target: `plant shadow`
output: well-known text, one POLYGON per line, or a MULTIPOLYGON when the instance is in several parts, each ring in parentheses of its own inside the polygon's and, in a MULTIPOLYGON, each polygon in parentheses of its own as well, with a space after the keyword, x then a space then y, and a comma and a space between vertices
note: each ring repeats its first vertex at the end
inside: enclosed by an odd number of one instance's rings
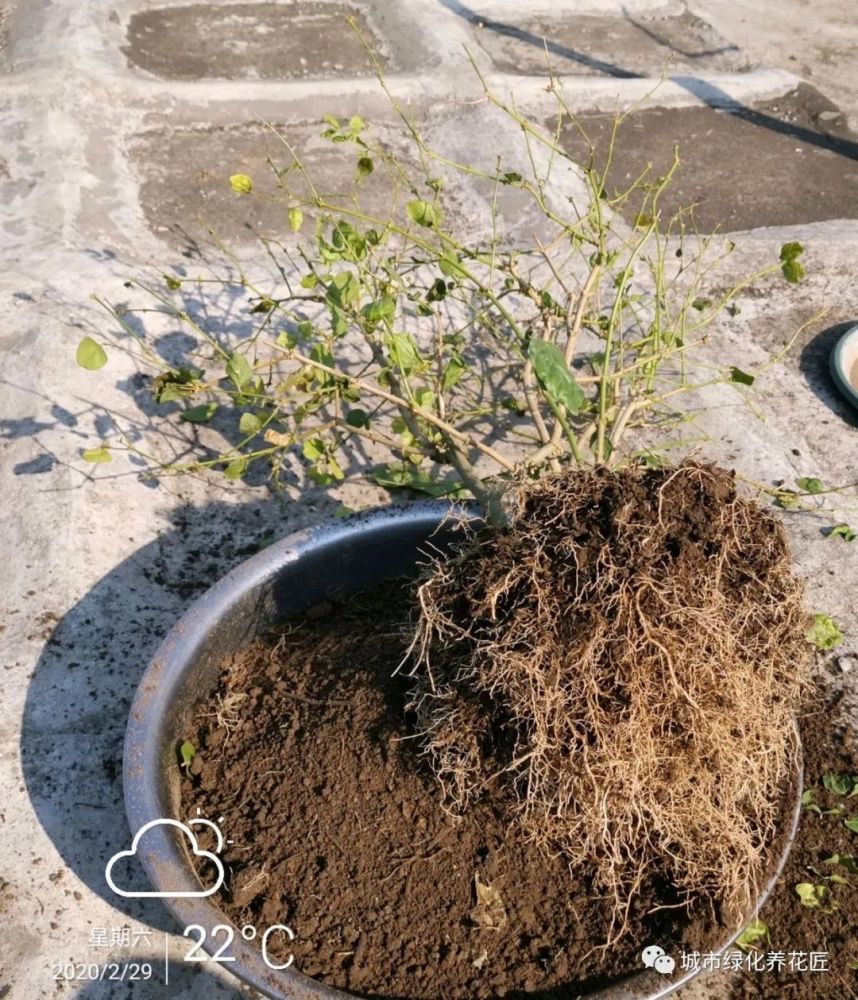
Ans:
MULTIPOLYGON (((96 894, 126 915, 161 930, 176 931, 175 921, 157 900, 116 897, 105 881, 105 867, 112 854, 130 847, 131 834, 126 821, 122 788, 122 753, 127 716, 138 682, 164 635, 185 610, 185 606, 234 566, 274 539, 331 515, 337 502, 322 496, 316 504, 285 507, 275 499, 236 504, 217 501, 196 507, 182 506, 171 514, 171 527, 108 572, 51 629, 28 688, 23 716, 20 749, 24 780, 37 818, 69 868, 96 894)), ((145 885, 141 871, 132 889, 145 885)))

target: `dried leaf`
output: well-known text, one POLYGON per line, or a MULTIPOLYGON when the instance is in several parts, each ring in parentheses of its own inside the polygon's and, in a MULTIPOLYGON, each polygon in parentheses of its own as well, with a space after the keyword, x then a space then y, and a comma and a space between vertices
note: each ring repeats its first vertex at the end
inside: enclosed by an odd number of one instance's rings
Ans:
POLYGON ((473 923, 482 928, 500 931, 507 925, 507 914, 500 894, 491 885, 481 882, 478 872, 474 878, 476 905, 470 912, 469 916, 473 923))

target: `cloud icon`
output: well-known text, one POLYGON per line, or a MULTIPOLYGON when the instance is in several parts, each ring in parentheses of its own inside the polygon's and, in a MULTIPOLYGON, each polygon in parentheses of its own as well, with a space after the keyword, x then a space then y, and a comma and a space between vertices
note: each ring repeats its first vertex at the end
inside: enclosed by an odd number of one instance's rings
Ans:
POLYGON ((105 870, 105 877, 108 885, 117 895, 128 898, 199 898, 211 896, 219 890, 225 877, 223 864, 216 854, 200 849, 195 833, 189 828, 194 825, 203 825, 213 828, 217 836, 218 851, 223 849, 223 837, 218 827, 207 819, 193 819, 186 825, 176 820, 165 818, 150 821, 140 828, 133 838, 130 850, 120 851, 114 854, 107 863, 105 870), (206 859, 214 865, 218 875, 214 885, 206 889, 180 892, 170 891, 127 891, 118 887, 113 880, 112 873, 114 864, 120 859, 136 857, 141 838, 151 829, 160 826, 177 828, 189 841, 193 855, 206 859))

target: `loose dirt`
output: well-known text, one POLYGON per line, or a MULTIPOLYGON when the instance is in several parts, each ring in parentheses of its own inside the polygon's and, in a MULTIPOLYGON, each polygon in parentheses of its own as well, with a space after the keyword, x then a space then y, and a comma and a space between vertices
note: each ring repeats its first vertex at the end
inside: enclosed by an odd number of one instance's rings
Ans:
MULTIPOLYGON (((704 233, 739 231, 768 226, 790 226, 833 219, 858 218, 858 139, 848 128, 844 114, 821 94, 805 83, 778 99, 749 106, 719 107, 729 96, 710 84, 688 83, 709 106, 634 110, 619 130, 607 184, 609 195, 627 189, 651 164, 650 181, 664 175, 673 162, 674 146, 679 148, 680 168, 658 202, 663 218, 694 205, 693 224, 704 233)), ((584 114, 577 120, 596 148, 597 165, 601 167, 607 156, 613 116, 584 114)), ((569 154, 587 164, 590 152, 575 126, 565 128, 562 141, 569 154)), ((632 223, 641 207, 633 198, 626 202, 622 213, 632 223)))
POLYGON ((677 902, 666 884, 644 885, 632 908, 635 932, 621 947, 605 952, 593 948, 607 938, 612 902, 595 894, 588 875, 523 839, 510 824, 510 802, 490 791, 458 818, 441 809, 439 788, 410 736, 414 726, 406 711, 409 679, 392 675, 404 652, 414 602, 413 585, 393 583, 337 606, 324 605, 259 641, 225 664, 216 698, 200 706, 190 738, 199 750, 182 788, 183 812, 225 817, 222 826, 234 843, 225 849, 229 886, 218 902, 236 925, 287 922, 296 932, 296 968, 322 981, 366 997, 457 1000, 538 993, 546 999, 590 991, 640 967, 640 942, 675 942, 676 947, 705 948, 720 929, 706 925, 703 913, 686 925, 681 909, 651 909, 677 902))
POLYGON ((811 809, 803 809, 798 835, 776 890, 759 916, 768 927, 768 939, 760 942, 757 950, 763 955, 783 955, 784 963, 764 972, 744 972, 728 993, 730 1000, 845 1000, 858 996, 858 943, 855 933, 858 922, 858 876, 841 864, 825 864, 834 854, 849 858, 858 855, 858 835, 845 827, 844 820, 858 815, 858 797, 843 797, 824 789, 823 776, 832 774, 858 776, 858 742, 854 728, 838 723, 837 694, 826 702, 821 700, 806 713, 801 726, 804 750, 805 788, 822 811, 836 810, 824 816, 811 809), (812 909, 803 906, 794 886, 804 882, 825 885, 828 890, 821 906, 812 909), (824 954, 825 971, 809 971, 811 953, 824 954), (832 874, 846 879, 846 883, 830 882, 832 874))

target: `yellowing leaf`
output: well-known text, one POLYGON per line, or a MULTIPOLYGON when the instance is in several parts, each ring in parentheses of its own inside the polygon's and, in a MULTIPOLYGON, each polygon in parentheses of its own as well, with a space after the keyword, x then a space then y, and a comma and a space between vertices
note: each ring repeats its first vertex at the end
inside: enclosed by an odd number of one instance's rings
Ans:
POLYGON ((82 339, 77 346, 76 355, 76 363, 81 367, 88 370, 98 370, 106 364, 108 359, 106 353, 101 345, 91 338, 87 336, 82 339))
POLYGON ((239 429, 242 434, 249 435, 253 435, 258 433, 262 426, 262 420, 255 414, 250 412, 246 412, 241 415, 239 423, 239 429))
POLYGON ((230 176, 229 181, 234 192, 241 194, 248 194, 252 192, 253 188, 253 183, 251 178, 247 174, 238 173, 230 176))
POLYGON ((267 429, 264 435, 264 441, 277 447, 288 447, 293 443, 291 435, 278 432, 272 429, 267 429))
POLYGON ((83 460, 89 463, 96 464, 102 464, 112 461, 112 456, 107 447, 103 446, 96 448, 83 450, 82 455, 83 460))
POLYGON ((440 210, 433 204, 424 200, 417 199, 409 202, 406 207, 409 215, 413 221, 419 225, 430 228, 435 227, 440 223, 440 210))
POLYGON ((301 230, 303 222, 303 211, 298 207, 293 207, 288 210, 288 220, 291 231, 297 233, 301 230))
POLYGON ((481 881, 478 872, 474 878, 476 904, 469 914, 471 921, 481 928, 500 931, 505 927, 508 919, 504 904, 500 895, 492 886, 481 881))

